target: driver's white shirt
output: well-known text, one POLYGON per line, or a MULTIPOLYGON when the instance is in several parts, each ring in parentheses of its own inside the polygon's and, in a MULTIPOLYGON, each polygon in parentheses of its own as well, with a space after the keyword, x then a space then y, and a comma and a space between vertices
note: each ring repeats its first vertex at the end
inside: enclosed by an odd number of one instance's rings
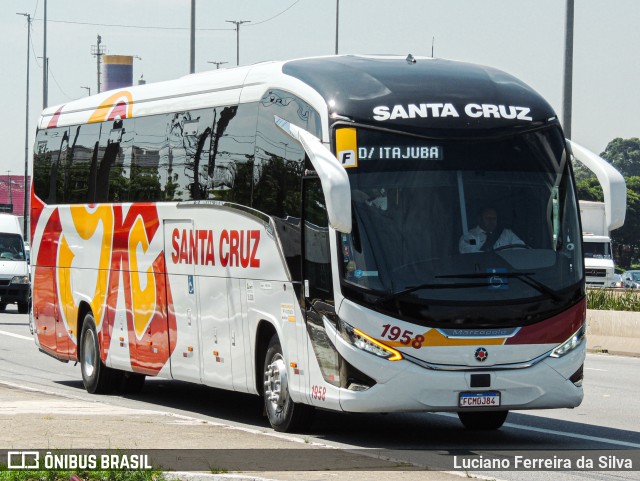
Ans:
MULTIPOLYGON (((487 235, 485 231, 478 226, 476 226, 468 231, 468 236, 461 236, 459 243, 459 249, 460 253, 468 253, 479 252, 486 241, 487 235)), ((525 243, 514 233, 509 229, 505 228, 494 244, 493 249, 508 245, 524 245, 525 243)))

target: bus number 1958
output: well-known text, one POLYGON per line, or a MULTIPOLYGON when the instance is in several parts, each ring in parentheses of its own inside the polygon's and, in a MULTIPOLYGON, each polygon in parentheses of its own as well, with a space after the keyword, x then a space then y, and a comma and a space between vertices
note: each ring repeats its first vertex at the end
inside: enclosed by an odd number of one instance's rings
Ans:
POLYGON ((323 387, 315 385, 311 387, 311 397, 318 400, 325 401, 326 399, 326 391, 327 391, 326 387, 323 387))
POLYGON ((425 339, 423 335, 419 334, 412 338, 414 332, 407 330, 403 330, 397 326, 393 326, 389 324, 384 324, 381 336, 395 342, 399 339, 399 342, 405 345, 410 345, 414 348, 417 349, 421 348, 425 339))

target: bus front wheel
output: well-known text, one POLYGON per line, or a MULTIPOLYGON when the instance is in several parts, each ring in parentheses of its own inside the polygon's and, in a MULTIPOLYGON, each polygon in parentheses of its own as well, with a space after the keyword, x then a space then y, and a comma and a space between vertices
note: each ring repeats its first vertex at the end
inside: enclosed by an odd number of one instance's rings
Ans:
POLYGON ((84 319, 80 340, 80 348, 79 352, 82 377, 85 388, 90 394, 100 394, 109 393, 114 390, 117 379, 117 372, 104 365, 100 356, 100 351, 95 321, 93 315, 89 312, 84 319))
POLYGON ((475 411, 471 412, 457 412, 458 416, 465 428, 472 430, 492 430, 499 429, 504 423, 508 414, 508 411, 475 411))
POLYGON ((310 406, 293 402, 290 396, 288 386, 288 367, 283 355, 281 346, 278 336, 274 335, 269 343, 264 364, 264 382, 263 395, 266 414, 271 425, 275 431, 286 432, 302 431, 308 429, 313 421, 314 409, 310 406))

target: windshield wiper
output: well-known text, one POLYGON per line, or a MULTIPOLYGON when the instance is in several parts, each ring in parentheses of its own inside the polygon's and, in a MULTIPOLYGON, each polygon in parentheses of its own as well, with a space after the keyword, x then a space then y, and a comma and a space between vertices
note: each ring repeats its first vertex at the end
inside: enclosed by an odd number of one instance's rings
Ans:
POLYGON ((531 287, 535 288, 539 292, 552 298, 553 300, 558 301, 563 299, 553 290, 531 276, 535 273, 529 272, 498 272, 494 273, 490 272, 485 273, 475 273, 461 274, 443 275, 436 276, 434 277, 439 278, 484 279, 495 277, 508 278, 516 278, 520 280, 531 287))
POLYGON ((424 289, 449 289, 475 287, 486 287, 488 283, 442 283, 438 284, 430 283, 424 283, 417 285, 408 287, 404 289, 379 298, 375 302, 376 306, 398 298, 413 292, 424 289))

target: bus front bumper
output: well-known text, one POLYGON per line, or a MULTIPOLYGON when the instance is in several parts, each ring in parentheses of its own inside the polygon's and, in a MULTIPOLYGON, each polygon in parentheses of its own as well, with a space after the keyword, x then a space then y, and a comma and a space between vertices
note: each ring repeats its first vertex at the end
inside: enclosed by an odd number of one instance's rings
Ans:
POLYGON ((342 410, 350 412, 449 411, 474 410, 517 410, 577 407, 583 401, 582 381, 574 383, 571 378, 580 373, 586 354, 586 341, 582 345, 560 358, 547 357, 529 367, 512 369, 495 366, 489 369, 448 370, 429 369, 406 360, 391 362, 364 352, 351 352, 348 361, 352 363, 363 356, 367 356, 365 361, 355 366, 376 380, 376 384, 364 391, 340 390, 340 403, 342 410), (460 393, 485 393, 499 393, 500 402, 498 406, 478 407, 460 407, 460 393), (489 382, 482 383, 483 387, 472 387, 472 375, 489 374, 489 382))

